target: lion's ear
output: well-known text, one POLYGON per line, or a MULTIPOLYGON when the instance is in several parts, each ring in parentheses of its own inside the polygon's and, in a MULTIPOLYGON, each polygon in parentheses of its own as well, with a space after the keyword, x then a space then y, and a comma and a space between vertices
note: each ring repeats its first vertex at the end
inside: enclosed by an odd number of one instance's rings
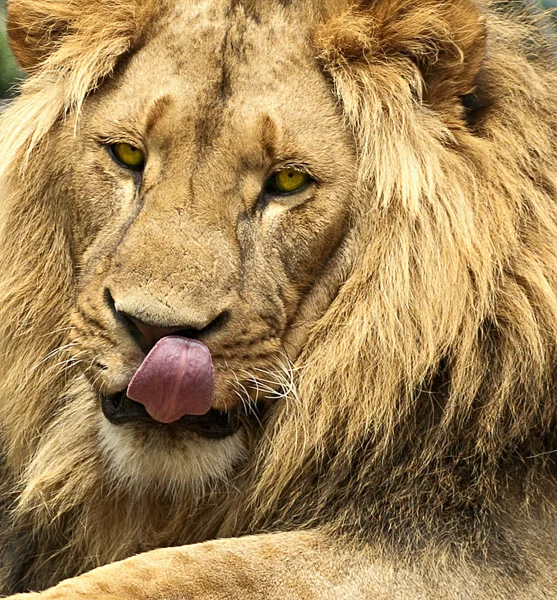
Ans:
POLYGON ((45 11, 47 3, 28 0, 8 0, 7 7, 7 17, 6 24, 9 44, 21 68, 25 71, 32 71, 50 52, 54 45, 54 41, 60 38, 64 24, 62 22, 58 22, 54 14, 49 14, 45 11))
POLYGON ((113 0, 109 2, 98 0, 7 0, 7 24, 8 40, 21 68, 27 72, 32 72, 50 60, 53 66, 71 69, 72 60, 79 64, 79 57, 93 55, 100 56, 103 50, 112 55, 125 51, 133 40, 141 33, 142 27, 153 13, 157 4, 154 0, 113 0))
POLYGON ((463 95, 470 92, 484 56, 485 40, 485 30, 482 18, 474 0, 364 0, 346 5, 343 10, 338 10, 338 1, 334 0, 335 8, 326 19, 317 36, 317 44, 326 68, 333 70, 350 66, 364 66, 390 63, 406 70, 407 74, 412 75, 412 67, 417 67, 424 87, 421 91, 427 99, 434 98, 437 104, 450 97, 463 95))

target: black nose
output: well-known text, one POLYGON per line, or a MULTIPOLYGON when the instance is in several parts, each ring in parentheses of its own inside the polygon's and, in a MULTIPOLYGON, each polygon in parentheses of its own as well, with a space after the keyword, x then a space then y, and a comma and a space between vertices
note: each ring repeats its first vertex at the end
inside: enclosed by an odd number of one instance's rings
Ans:
POLYGON ((192 328, 182 326, 166 327, 157 326, 157 324, 147 323, 136 317, 123 312, 118 314, 121 318, 128 321, 128 327, 138 342, 141 348, 147 353, 160 339, 169 335, 181 335, 185 337, 194 337, 197 331, 192 328))
POLYGON ((190 324, 183 324, 172 326, 162 326, 156 323, 147 322, 135 316, 122 312, 117 314, 119 314, 120 318, 127 322, 128 329, 136 340, 138 344, 145 353, 148 353, 158 341, 164 337, 171 335, 177 335, 192 339, 204 340, 223 325, 227 317, 225 311, 202 326, 193 326, 190 324))
POLYGON ((178 335, 192 339, 204 341, 224 325, 228 319, 228 311, 223 311, 215 317, 208 316, 189 323, 179 323, 157 322, 153 319, 148 319, 133 313, 117 309, 109 293, 108 299, 113 312, 119 321, 123 323, 143 351, 147 354, 159 340, 169 335, 178 335))

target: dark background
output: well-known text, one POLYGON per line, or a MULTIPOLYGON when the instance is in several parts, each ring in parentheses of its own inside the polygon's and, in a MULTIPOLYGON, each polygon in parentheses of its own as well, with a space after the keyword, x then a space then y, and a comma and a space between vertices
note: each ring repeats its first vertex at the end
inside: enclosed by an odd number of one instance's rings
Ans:
MULTIPOLYGON (((21 78, 21 74, 18 70, 6 40, 5 33, 5 0, 0 0, 0 99, 8 97, 16 92, 17 88, 17 81, 21 78)), ((557 0, 534 0, 541 1, 544 7, 557 7, 557 0)))

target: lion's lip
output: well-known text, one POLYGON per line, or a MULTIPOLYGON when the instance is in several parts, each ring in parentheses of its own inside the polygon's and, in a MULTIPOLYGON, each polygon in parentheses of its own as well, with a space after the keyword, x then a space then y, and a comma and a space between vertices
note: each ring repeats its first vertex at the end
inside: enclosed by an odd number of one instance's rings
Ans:
POLYGON ((210 439, 219 439, 230 436, 238 431, 241 426, 239 411, 235 409, 222 412, 213 408, 203 415, 185 415, 178 420, 170 424, 163 424, 150 417, 143 405, 128 398, 124 391, 110 396, 103 396, 101 400, 101 406, 103 414, 110 423, 119 426, 131 423, 139 423, 144 426, 175 431, 188 431, 210 439))

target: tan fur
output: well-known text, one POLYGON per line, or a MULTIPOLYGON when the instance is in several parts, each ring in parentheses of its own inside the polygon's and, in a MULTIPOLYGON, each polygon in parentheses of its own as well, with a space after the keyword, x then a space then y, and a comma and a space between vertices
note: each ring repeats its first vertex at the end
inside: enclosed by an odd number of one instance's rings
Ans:
POLYGON ((95 570, 44 593, 46 598, 422 598, 557 598, 556 490, 557 212, 556 72, 543 18, 516 9, 503 15, 487 2, 426 0, 286 2, 205 0, 177 2, 13 0, 8 5, 9 38, 20 63, 32 74, 0 123, 0 274, 0 432, 4 457, 0 527, 0 591, 8 593, 44 588, 93 568, 148 550, 152 552, 95 570), (236 436, 215 442, 128 426, 120 431, 103 420, 98 397, 123 389, 144 355, 114 315, 114 308, 164 327, 188 324, 202 329, 217 369, 215 405, 222 409, 258 402, 267 409, 260 422, 247 418, 236 436), (285 163, 307 168, 317 182, 301 194, 261 205, 259 193, 269 173, 285 163), (103 145, 118 141, 147 145, 149 158, 141 185, 111 160, 103 145), (203 326, 226 312, 223 327, 203 330, 203 326))

